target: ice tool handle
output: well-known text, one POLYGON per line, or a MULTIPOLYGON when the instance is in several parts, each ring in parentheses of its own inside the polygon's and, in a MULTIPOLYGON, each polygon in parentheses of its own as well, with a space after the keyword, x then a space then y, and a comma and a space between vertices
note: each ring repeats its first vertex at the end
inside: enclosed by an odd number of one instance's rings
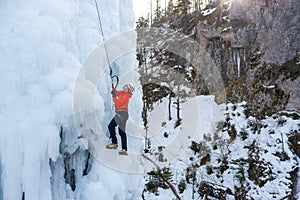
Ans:
POLYGON ((118 75, 113 75, 112 77, 111 75, 112 85, 112 90, 116 89, 119 83, 119 79, 118 75), (115 83, 114 85, 114 81, 115 79, 115 83))

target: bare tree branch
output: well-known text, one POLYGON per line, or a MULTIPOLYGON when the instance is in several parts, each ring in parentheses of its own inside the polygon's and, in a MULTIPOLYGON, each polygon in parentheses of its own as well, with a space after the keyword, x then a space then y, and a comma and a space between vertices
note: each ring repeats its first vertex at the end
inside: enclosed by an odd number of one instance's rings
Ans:
POLYGON ((162 179, 169 187, 172 191, 175 196, 176 196, 177 200, 181 200, 181 198, 178 194, 173 184, 168 181, 162 174, 161 171, 162 171, 161 169, 154 161, 144 154, 142 154, 143 157, 149 161, 157 168, 158 174, 162 179))

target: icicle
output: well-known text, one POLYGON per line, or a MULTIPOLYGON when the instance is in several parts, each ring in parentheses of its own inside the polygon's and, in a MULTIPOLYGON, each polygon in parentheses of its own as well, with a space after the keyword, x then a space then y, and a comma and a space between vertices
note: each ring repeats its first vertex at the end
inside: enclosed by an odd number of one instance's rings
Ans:
POLYGON ((237 55, 237 64, 238 74, 238 78, 240 78, 240 54, 238 50, 236 57, 237 55))
POLYGON ((235 56, 235 49, 233 49, 233 62, 235 65, 235 59, 236 61, 235 56))

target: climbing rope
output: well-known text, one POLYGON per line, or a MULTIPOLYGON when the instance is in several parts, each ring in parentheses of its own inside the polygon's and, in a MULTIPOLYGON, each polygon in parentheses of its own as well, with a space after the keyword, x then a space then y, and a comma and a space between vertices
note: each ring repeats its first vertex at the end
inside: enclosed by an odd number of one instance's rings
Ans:
POLYGON ((109 57, 105 41, 105 38, 103 30, 102 25, 99 9, 98 5, 97 0, 95 0, 95 3, 98 16, 99 26, 100 28, 103 41, 105 52, 109 67, 111 80, 112 82, 112 87, 113 85, 115 89, 116 88, 117 88, 119 81, 118 75, 112 75, 112 66, 111 66, 109 57), (114 85, 113 83, 113 79, 116 79, 116 84, 114 85))

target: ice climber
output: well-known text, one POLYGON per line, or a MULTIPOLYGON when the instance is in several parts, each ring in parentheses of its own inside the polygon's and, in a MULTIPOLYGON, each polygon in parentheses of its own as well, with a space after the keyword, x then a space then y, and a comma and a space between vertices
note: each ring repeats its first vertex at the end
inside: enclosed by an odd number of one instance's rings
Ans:
POLYGON ((134 89, 130 84, 126 84, 123 86, 123 90, 116 90, 113 85, 112 88, 112 94, 114 105, 115 103, 116 114, 111 121, 108 126, 109 131, 111 140, 112 140, 112 143, 107 145, 106 148, 111 149, 116 149, 118 148, 118 144, 116 134, 116 128, 118 125, 118 131, 121 138, 122 150, 118 153, 122 155, 127 155, 127 138, 125 129, 126 127, 126 123, 128 119, 128 108, 129 100, 132 96, 132 94, 134 89))

